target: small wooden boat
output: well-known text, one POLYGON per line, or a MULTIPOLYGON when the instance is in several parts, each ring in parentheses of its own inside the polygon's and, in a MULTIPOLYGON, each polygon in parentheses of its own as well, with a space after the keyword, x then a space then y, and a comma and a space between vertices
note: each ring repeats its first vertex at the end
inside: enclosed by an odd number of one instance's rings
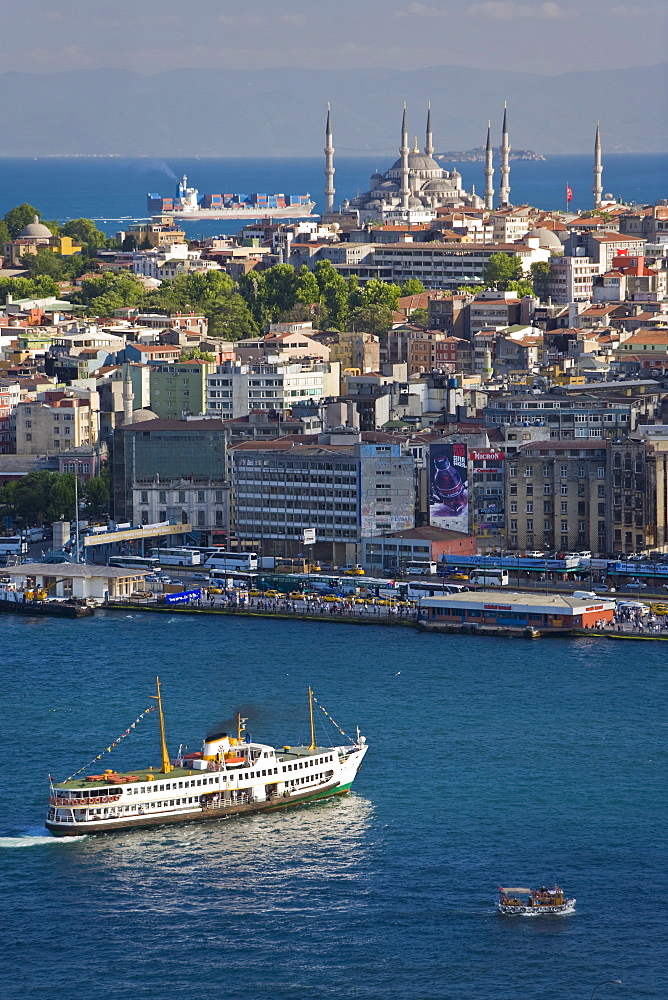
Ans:
POLYGON ((566 898, 560 886, 556 885, 550 890, 543 886, 539 889, 508 887, 500 887, 498 908, 501 913, 508 915, 534 916, 567 914, 573 912, 576 898, 566 898))

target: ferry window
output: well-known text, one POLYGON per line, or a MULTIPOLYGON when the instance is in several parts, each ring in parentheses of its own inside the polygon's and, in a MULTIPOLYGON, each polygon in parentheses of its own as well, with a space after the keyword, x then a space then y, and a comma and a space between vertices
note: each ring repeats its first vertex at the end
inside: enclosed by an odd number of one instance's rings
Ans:
POLYGON ((164 789, 164 785, 160 785, 159 788, 160 791, 163 791, 164 789))
POLYGON ((179 782, 178 786, 179 788, 183 788, 183 782, 179 782))
POLYGON ((275 767, 273 770, 274 774, 278 774, 278 767, 275 767))
POLYGON ((262 772, 262 776, 266 776, 267 772, 268 771, 264 770, 262 772))
POLYGON ((170 785, 172 784, 166 784, 165 786, 166 790, 170 790, 172 786, 170 785))
MULTIPOLYGON (((201 783, 201 779, 198 779, 197 782, 198 787, 201 783)), ((162 785, 161 788, 162 790, 162 785)))
POLYGON ((143 795, 146 791, 146 789, 145 787, 141 787, 140 790, 140 791, 143 795))
POLYGON ((169 800, 169 805, 172 806, 174 805, 174 800, 169 800))

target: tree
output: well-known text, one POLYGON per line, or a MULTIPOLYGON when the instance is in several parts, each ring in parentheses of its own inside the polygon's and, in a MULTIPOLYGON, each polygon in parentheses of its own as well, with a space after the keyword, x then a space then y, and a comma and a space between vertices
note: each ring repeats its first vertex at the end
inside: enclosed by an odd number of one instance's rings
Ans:
POLYGON ((22 265, 26 270, 32 279, 41 275, 45 275, 50 277, 57 281, 63 280, 65 276, 64 260, 61 256, 50 249, 45 248, 40 250, 35 254, 23 254, 20 259, 22 265))
POLYGON ((240 293, 249 307, 255 323, 259 329, 263 329, 269 323, 269 310, 267 304, 264 273, 256 270, 252 270, 240 276, 238 283, 240 293))
POLYGON ((214 354, 205 351, 201 351, 199 347, 197 347, 190 349, 183 352, 180 359, 181 361, 192 360, 200 360, 210 362, 215 362, 216 359, 214 354))
POLYGON ((503 253, 496 253, 489 257, 484 269, 483 276, 486 287, 492 287, 501 291, 508 290, 508 282, 521 280, 523 273, 521 260, 517 257, 512 257, 503 253))
POLYGON ((547 298, 548 294, 549 283, 551 275, 551 264, 547 261, 539 261, 531 264, 530 270, 534 293, 539 299, 543 299, 547 298))
POLYGON ((4 215, 4 221, 8 229, 11 239, 16 239, 22 229, 33 222, 36 215, 40 219, 40 212, 28 203, 24 203, 11 209, 4 215))
POLYGON ((531 280, 527 279, 521 279, 523 280, 509 281, 507 285, 506 291, 514 291, 520 298, 533 295, 533 285, 531 280))
POLYGON ((325 259, 315 265, 314 271, 320 290, 322 300, 329 312, 331 328, 342 330, 345 326, 349 310, 348 303, 348 286, 345 279, 333 266, 329 260, 325 259))
POLYGON ((398 304, 401 292, 399 285, 392 283, 382 281, 378 279, 370 279, 363 288, 362 293, 362 305, 366 306, 379 305, 386 306, 390 311, 394 311, 398 308, 398 304))
POLYGON ((109 478, 107 466, 105 466, 100 477, 92 477, 84 484, 82 492, 86 504, 85 511, 86 516, 90 518, 98 518, 107 513, 109 508, 109 478))
POLYGON ((429 325, 429 311, 425 308, 417 308, 411 312, 409 317, 410 323, 423 329, 427 329, 429 325))
MULTIPOLYGON (((266 303, 273 321, 282 312, 292 307, 297 300, 298 285, 295 270, 290 264, 278 264, 268 269, 264 273, 266 303)), ((302 287, 307 288, 306 283, 302 287)))
POLYGON ((95 256, 97 250, 106 246, 107 242, 107 236, 101 231, 100 231, 92 220, 85 218, 81 218, 67 221, 61 228, 61 234, 70 237, 84 248, 87 256, 95 256))
POLYGON ((0 219, 0 248, 6 243, 10 241, 10 235, 9 230, 5 221, 0 219))
POLYGON ((484 291, 484 285, 476 285, 472 286, 462 285, 463 286, 458 286, 457 291, 458 294, 476 296, 479 292, 484 291))
POLYGON ((353 274, 348 279, 348 307, 351 312, 363 305, 363 299, 362 290, 359 284, 359 280, 358 276, 353 274))
POLYGON ((401 285, 401 296, 409 296, 421 294, 425 292, 425 288, 422 282, 416 278, 410 278, 401 285))
POLYGON ((372 304, 355 309, 350 317, 350 324, 355 331, 373 334, 380 336, 386 335, 392 327, 393 317, 391 309, 385 305, 379 304, 372 304))
POLYGON ((62 518, 75 519, 75 496, 74 475, 43 470, 29 473, 17 480, 7 483, 0 491, 0 505, 4 508, 7 515, 16 519, 24 526, 45 524, 62 518))
POLYGON ((306 265, 302 265, 296 277, 295 290, 295 303, 313 304, 320 302, 320 289, 316 278, 312 271, 309 270, 306 265))
POLYGON ((39 276, 34 279, 22 277, 13 278, 5 277, 0 277, 0 302, 4 302, 9 293, 16 299, 31 298, 44 298, 57 295, 60 289, 57 284, 50 276, 39 276))
POLYGON ((247 337, 257 336, 259 331, 246 302, 238 292, 233 292, 210 309, 206 309, 209 336, 223 338, 230 341, 235 341, 247 337))

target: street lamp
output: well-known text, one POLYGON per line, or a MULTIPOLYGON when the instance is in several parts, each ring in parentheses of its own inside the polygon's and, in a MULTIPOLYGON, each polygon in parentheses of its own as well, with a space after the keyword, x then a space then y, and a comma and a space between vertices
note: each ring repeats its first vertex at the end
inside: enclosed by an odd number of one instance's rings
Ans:
POLYGON ((590 996, 590 1000, 594 997, 594 995, 599 988, 604 985, 609 984, 613 984, 620 985, 622 984, 620 980, 609 980, 607 981, 603 981, 595 986, 592 991, 590 996))

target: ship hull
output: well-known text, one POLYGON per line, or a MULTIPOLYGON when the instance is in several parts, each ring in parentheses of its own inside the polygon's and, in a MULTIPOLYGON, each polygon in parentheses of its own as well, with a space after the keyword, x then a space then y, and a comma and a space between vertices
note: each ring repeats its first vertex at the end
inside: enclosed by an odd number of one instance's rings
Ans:
POLYGON ((65 604, 60 602, 43 601, 18 602, 0 598, 0 612, 5 612, 36 617, 84 618, 94 614, 94 609, 84 605, 65 604))
POLYGON ((209 822, 237 816, 268 812, 307 804, 320 800, 348 793, 352 784, 352 779, 345 784, 334 782, 325 788, 300 795, 287 798, 277 797, 266 801, 234 805, 218 808, 206 808, 201 810, 159 815, 144 815, 132 819, 91 821, 74 823, 55 823, 47 820, 44 825, 55 836, 60 837, 90 835, 175 824, 209 822))
POLYGON ((251 208, 234 208, 211 210, 202 209, 195 211, 164 211, 157 214, 171 217, 183 221, 190 220, 219 220, 230 219, 234 220, 241 219, 253 220, 268 218, 312 218, 313 202, 309 205, 301 206, 293 206, 282 208, 267 208, 255 206, 251 208))
POLYGON ((553 905, 544 905, 531 907, 522 905, 517 906, 502 904, 498 904, 499 912, 505 915, 524 916, 530 916, 563 915, 573 913, 576 899, 568 899, 563 904, 553 905))

